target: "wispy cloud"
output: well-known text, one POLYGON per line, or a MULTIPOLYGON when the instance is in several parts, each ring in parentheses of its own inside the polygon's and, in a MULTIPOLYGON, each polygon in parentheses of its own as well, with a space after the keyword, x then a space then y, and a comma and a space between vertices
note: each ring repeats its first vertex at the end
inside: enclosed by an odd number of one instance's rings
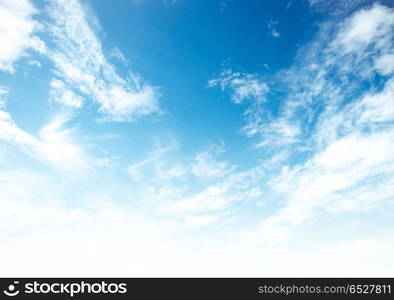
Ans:
MULTIPOLYGON (((291 156, 276 165, 279 174, 271 176, 268 186, 285 204, 272 216, 261 223, 261 235, 270 240, 285 238, 296 228, 320 213, 329 213, 364 211, 373 210, 389 205, 388 200, 394 198, 394 192, 390 187, 394 181, 393 148, 394 121, 392 69, 390 65, 393 46, 392 34, 394 30, 394 11, 386 6, 376 5, 358 10, 340 22, 330 20, 322 24, 316 38, 300 50, 293 66, 289 69, 280 71, 275 77, 270 79, 270 88, 284 90, 286 96, 281 99, 276 113, 272 113, 269 105, 278 100, 266 96, 264 106, 252 106, 246 111, 247 123, 243 131, 249 136, 260 136, 256 144, 272 151, 290 151, 291 156)), ((232 97, 239 97, 236 89, 232 89, 232 97)), ((226 80, 223 87, 228 87, 230 80, 226 80)))
POLYGON ((76 94, 75 92, 70 89, 68 89, 63 81, 57 79, 53 79, 50 84, 51 89, 50 94, 50 98, 51 100, 59 102, 67 106, 73 107, 76 108, 81 108, 83 104, 84 100, 81 96, 76 94))
POLYGON ((219 161, 215 156, 219 155, 221 152, 225 151, 223 146, 219 147, 210 147, 206 150, 198 152, 195 156, 191 168, 191 173, 196 176, 202 178, 209 178, 207 179, 215 178, 219 178, 224 176, 233 172, 237 167, 236 165, 231 165, 226 161, 219 161))
POLYGON ((0 18, 2 21, 0 25, 0 70, 10 72, 14 72, 15 68, 14 63, 20 58, 28 55, 28 49, 34 49, 40 52, 43 51, 44 45, 42 41, 38 38, 36 34, 40 27, 37 21, 34 20, 33 16, 38 12, 28 0, 16 0, 11 2, 6 0, 0 0, 0 18))
POLYGON ((213 87, 218 86, 223 90, 229 89, 231 93, 231 98, 234 103, 240 103, 247 99, 256 101, 261 102, 266 100, 266 96, 269 90, 267 83, 263 82, 258 79, 256 75, 252 74, 248 74, 237 72, 227 69, 221 73, 219 78, 209 80, 208 85, 209 87, 213 87))
MULTIPOLYGON (((392 79, 387 80, 380 91, 366 91, 363 95, 356 97, 350 95, 361 87, 364 81, 376 75, 375 70, 381 73, 381 69, 374 67, 374 63, 369 60, 371 56, 381 60, 393 46, 391 39, 393 28, 393 11, 383 6, 376 5, 368 9, 364 9, 355 13, 342 23, 335 34, 328 50, 318 66, 320 74, 312 83, 324 82, 326 87, 319 87, 318 94, 311 90, 316 96, 308 106, 312 106, 317 100, 325 104, 322 114, 314 110, 309 112, 310 118, 316 120, 316 125, 310 129, 315 143, 310 145, 314 148, 315 154, 303 163, 291 169, 284 168, 281 175, 273 181, 273 185, 288 200, 288 204, 275 215, 266 221, 267 226, 274 224, 286 231, 303 223, 320 211, 330 212, 371 210, 387 205, 387 201, 394 196, 394 192, 390 187, 394 181, 393 146, 393 132, 392 122, 394 117, 392 100, 393 86, 392 79), (349 67, 357 62, 358 80, 349 86, 344 84, 350 77, 355 78, 354 70, 349 67), (340 77, 342 82, 335 82, 335 76, 340 77)), ((307 56, 314 57, 316 49, 312 48, 307 56)), ((313 64, 317 61, 311 60, 308 64, 313 64)))
MULTIPOLYGON (((77 91, 97 104, 105 120, 120 121, 127 121, 159 111, 158 96, 158 89, 145 83, 137 74, 130 72, 127 78, 123 78, 116 72, 115 67, 108 62, 103 52, 101 43, 89 24, 84 7, 76 0, 68 1, 58 0, 51 3, 48 11, 53 23, 49 27, 55 46, 48 51, 48 55, 54 63, 56 75, 67 85, 68 89, 77 91)), ((67 105, 71 102, 62 101, 67 105)), ((72 91, 65 91, 67 95, 72 91)), ((70 103, 75 105, 75 100, 70 103)))
POLYGON ((269 32, 269 36, 270 35, 275 38, 279 38, 280 37, 280 33, 279 32, 276 28, 276 27, 278 23, 278 22, 273 20, 269 20, 267 23, 267 27, 269 32))
MULTIPOLYGON (((158 88, 148 84, 136 73, 129 70, 127 77, 120 76, 113 65, 108 62, 101 43, 88 19, 86 9, 77 0, 67 1, 58 0, 48 3, 48 11, 51 21, 44 24, 32 19, 38 12, 29 0, 17 0, 12 3, 5 1, 0 1, 0 15, 2 19, 0 43, 0 70, 13 72, 15 62, 22 57, 27 55, 29 50, 33 50, 44 55, 53 62, 56 76, 49 87, 51 99, 74 108, 81 108, 86 101, 93 101, 102 115, 102 120, 117 121, 132 121, 139 117, 161 112, 158 101, 159 95, 158 88), (51 39, 39 39, 38 34, 44 32, 49 32, 51 39)), ((119 49, 116 53, 118 58, 124 60, 119 49)))
POLYGON ((127 63, 127 60, 125 56, 122 52, 118 47, 114 47, 109 53, 109 55, 110 57, 115 59, 123 63, 127 63))
POLYGON ((0 106, 0 139, 15 144, 21 149, 29 155, 52 166, 64 172, 66 176, 71 175, 83 174, 89 170, 89 156, 87 156, 79 145, 72 141, 71 134, 71 129, 62 129, 67 120, 64 116, 58 116, 42 128, 40 130, 37 135, 33 135, 23 130, 17 125, 10 114, 5 109, 5 103, 2 108, 0 106))
POLYGON ((131 165, 127 169, 132 182, 134 193, 139 195, 139 205, 154 214, 180 220, 193 227, 200 219, 204 221, 200 226, 208 225, 206 216, 210 215, 209 220, 222 221, 232 218, 232 212, 239 203, 261 200, 262 194, 261 187, 259 182, 264 174, 260 165, 247 171, 238 170, 237 166, 222 158, 221 154, 225 151, 224 145, 212 145, 198 152, 194 155, 187 155, 180 152, 176 144, 161 145, 152 151, 150 155, 144 159, 131 165))
MULTIPOLYGON (((157 88, 146 83, 135 73, 129 72, 125 79, 116 72, 115 66, 110 64, 104 54, 103 48, 89 21, 88 14, 83 6, 77 1, 57 1, 45 3, 50 20, 40 23, 32 17, 40 13, 29 0, 17 0, 12 3, 5 1, 0 1, 0 14, 4 22, 1 23, 0 69, 9 72, 14 72, 17 61, 23 57, 37 53, 49 59, 53 64, 55 76, 50 82, 49 88, 49 100, 60 103, 74 109, 81 109, 87 107, 86 102, 91 101, 96 104, 101 115, 101 120, 124 121, 131 121, 148 114, 160 112, 157 88)), ((65 118, 60 114, 51 122, 41 129, 37 135, 30 134, 22 129, 16 124, 12 115, 7 111, 3 97, 8 93, 8 89, 2 89, 1 113, 1 138, 20 146, 27 153, 41 160, 65 170, 87 170, 89 165, 94 159, 88 157, 77 143, 72 142, 71 131, 63 128, 65 124, 71 116, 70 114, 65 118)), ((41 10, 40 15, 45 13, 41 10)))

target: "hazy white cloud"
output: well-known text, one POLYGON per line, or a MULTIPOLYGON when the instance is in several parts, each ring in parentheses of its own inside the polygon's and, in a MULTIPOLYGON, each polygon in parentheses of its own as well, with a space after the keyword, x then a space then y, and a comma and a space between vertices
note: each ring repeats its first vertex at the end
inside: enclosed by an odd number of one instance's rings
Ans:
POLYGON ((189 226, 196 227, 208 225, 208 221, 226 220, 232 218, 232 213, 238 203, 253 201, 260 201, 262 196, 261 181, 262 172, 260 165, 250 170, 242 171, 228 161, 218 159, 224 151, 224 145, 212 145, 192 156, 181 153, 176 146, 163 144, 159 146, 144 159, 129 166, 126 170, 130 176, 134 194, 138 197, 138 206, 156 215, 174 218, 185 223, 189 226), (206 219, 206 215, 211 216, 206 219))
POLYGON ((193 215, 185 216, 183 219, 186 224, 192 227, 200 227, 205 226, 211 224, 217 220, 219 218, 218 217, 214 215, 202 214, 204 215, 199 215, 195 216, 193 215))
POLYGON ((63 129, 67 119, 63 117, 56 118, 42 128, 40 129, 35 147, 41 158, 57 165, 66 170, 76 170, 80 173, 88 170, 89 166, 88 158, 80 146, 72 141, 71 135, 72 129, 63 129))
POLYGON ((229 187, 224 184, 220 185, 215 185, 211 186, 200 192, 188 198, 183 199, 175 201, 169 209, 176 214, 184 214, 204 212, 215 211, 219 211, 223 210, 227 208, 229 203, 232 199, 228 194, 229 187))
POLYGON ((200 152, 196 154, 193 162, 191 168, 191 173, 199 177, 204 178, 213 178, 222 177, 230 173, 238 167, 235 165, 230 166, 227 161, 218 161, 215 157, 218 153, 216 152, 222 152, 221 148, 215 149, 211 147, 211 148, 205 151, 200 152))
POLYGON ((168 141, 164 144, 156 144, 152 151, 148 154, 147 158, 130 165, 126 168, 128 173, 134 182, 138 182, 140 185, 149 183, 153 186, 159 186, 163 184, 168 184, 175 180, 177 180, 187 175, 188 171, 186 166, 183 161, 178 158, 178 151, 177 142, 173 139, 172 141, 168 141))
POLYGON ((168 182, 180 179, 184 181, 191 179, 192 176, 197 177, 197 180, 212 180, 219 179, 226 175, 233 173, 238 166, 232 165, 227 161, 218 159, 221 153, 225 152, 223 145, 212 145, 198 152, 194 155, 190 156, 180 153, 177 143, 174 139, 173 142, 162 145, 157 145, 146 158, 127 167, 127 171, 133 179, 140 182, 145 181, 150 181, 158 183, 168 182))
POLYGON ((38 23, 32 18, 37 12, 29 0, 13 0, 15 1, 0 0, 0 19, 2 20, 0 24, 0 70, 10 72, 14 72, 14 63, 20 58, 27 55, 27 50, 34 49, 40 52, 44 51, 45 47, 42 41, 35 35, 39 27, 38 23))
POLYGON ((89 168, 89 159, 80 146, 72 141, 71 134, 71 130, 62 128, 67 120, 63 117, 56 118, 41 129, 36 136, 25 131, 18 126, 8 112, 0 109, 0 139, 16 144, 24 151, 28 154, 62 171, 67 175, 73 175, 85 173, 89 168))
POLYGON ((27 133, 20 129, 15 123, 9 113, 3 110, 0 110, 0 138, 5 140, 14 141, 18 143, 25 144, 23 143, 29 144, 33 143, 34 139, 33 137, 32 137, 27 133))
POLYGON ((8 258, 2 261, 2 268, 1 272, 3 276, 17 276, 22 273, 28 276, 126 276, 257 276, 324 276, 392 276, 394 262, 391 254, 394 250, 393 230, 365 236, 336 241, 323 241, 317 245, 309 241, 316 241, 316 237, 312 235, 306 236, 301 245, 295 242, 272 246, 265 241, 258 230, 246 231, 241 229, 219 230, 219 221, 214 216, 206 214, 194 217, 188 216, 183 220, 191 226, 185 227, 183 222, 177 222, 162 218, 153 220, 150 216, 137 211, 130 205, 110 203, 96 195, 90 195, 97 200, 84 206, 72 207, 59 195, 55 181, 49 177, 42 174, 27 171, 0 172, 0 182, 3 187, 0 191, 0 226, 2 230, 0 256, 8 258), (210 222, 215 225, 217 234, 208 235, 201 231, 210 222), (376 252, 381 253, 377 259, 376 252))

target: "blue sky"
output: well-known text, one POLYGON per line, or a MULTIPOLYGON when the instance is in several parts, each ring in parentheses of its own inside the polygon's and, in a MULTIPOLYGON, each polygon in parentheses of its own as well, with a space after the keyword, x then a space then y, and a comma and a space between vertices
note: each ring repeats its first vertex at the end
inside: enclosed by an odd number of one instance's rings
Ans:
POLYGON ((0 0, 0 222, 2 230, 0 253, 2 276, 184 276, 393 276, 394 123, 394 9, 391 1, 340 1, 136 0, 103 1, 61 0, 46 1, 22 0, 14 1, 0 0))

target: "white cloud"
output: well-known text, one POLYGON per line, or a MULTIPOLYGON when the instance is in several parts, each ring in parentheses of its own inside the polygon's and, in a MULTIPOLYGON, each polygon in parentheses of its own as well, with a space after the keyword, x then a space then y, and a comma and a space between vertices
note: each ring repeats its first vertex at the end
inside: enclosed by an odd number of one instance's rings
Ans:
POLYGON ((394 71, 394 54, 386 54, 377 58, 375 62, 375 66, 378 71, 383 75, 389 75, 393 73, 394 71))
POLYGON ((194 215, 185 216, 183 219, 185 223, 189 226, 194 227, 200 227, 205 226, 211 224, 217 220, 219 218, 218 217, 214 215, 202 214, 204 215, 192 216, 194 215))
POLYGON ((387 190, 394 178, 394 153, 393 132, 383 132, 370 135, 349 135, 335 141, 324 150, 303 164, 291 170, 283 169, 282 174, 271 182, 273 188, 288 199, 288 204, 266 222, 289 226, 289 230, 301 224, 315 213, 316 209, 332 211, 340 211, 339 206, 349 211, 363 210, 365 206, 369 207, 385 205, 384 201, 394 196, 394 191, 387 190))
POLYGON ((276 146, 292 144, 298 141, 298 137, 301 132, 300 126, 297 120, 292 121, 285 118, 279 118, 270 122, 266 124, 261 124, 261 117, 262 113, 257 110, 253 108, 247 112, 248 121, 247 125, 242 128, 242 130, 247 136, 251 137, 257 135, 264 136, 261 140, 257 145, 257 147, 273 146, 274 145, 276 146))
POLYGON ((0 139, 14 143, 20 147, 24 151, 31 156, 51 165, 60 170, 65 171, 65 175, 73 175, 85 173, 89 170, 89 158, 78 145, 72 142, 70 135, 71 131, 66 129, 61 129, 67 120, 62 117, 55 119, 42 128, 39 132, 37 136, 31 134, 18 127, 8 112, 4 110, 0 110, 0 139))
POLYGON ((103 52, 101 44, 87 20, 85 9, 75 0, 70 1, 58 0, 50 3, 49 13, 53 22, 50 26, 50 31, 56 46, 48 54, 55 64, 56 74, 66 85, 66 90, 74 90, 92 100, 99 105, 99 110, 104 116, 104 120, 121 121, 134 120, 139 116, 148 115, 155 112, 159 112, 158 93, 156 88, 143 82, 138 75, 132 73, 124 79, 116 72, 115 67, 108 62, 103 52))
POLYGON ((53 79, 50 84, 51 88, 50 95, 50 99, 64 104, 64 105, 76 108, 81 108, 83 104, 83 98, 72 91, 66 88, 65 84, 61 80, 55 79, 53 79))
POLYGON ((226 90, 230 90, 231 100, 235 103, 240 103, 247 99, 253 100, 250 106, 245 112, 245 116, 247 121, 246 125, 242 128, 242 132, 249 137, 257 136, 259 140, 256 147, 268 147, 293 144, 298 141, 298 137, 302 132, 300 126, 301 122, 297 116, 291 114, 292 107, 283 112, 283 116, 273 116, 269 106, 272 100, 268 98, 270 88, 268 84, 259 79, 257 75, 240 73, 229 70, 224 70, 219 78, 215 79, 209 80, 208 85, 210 87, 220 86, 222 91, 226 90))
POLYGON ((213 178, 222 177, 230 173, 235 170, 237 166, 234 165, 230 166, 228 162, 224 161, 217 161, 214 154, 217 150, 211 148, 211 149, 197 153, 194 159, 194 162, 191 167, 191 173, 199 177, 204 178, 213 178))
POLYGON ((148 157, 127 167, 127 171, 133 180, 134 181, 140 184, 147 183, 158 186, 162 184, 167 184, 184 176, 188 172, 186 168, 187 168, 182 161, 178 161, 177 154, 178 150, 176 140, 167 142, 165 145, 160 144, 156 144, 153 150, 148 157))
MULTIPOLYGON (((285 90, 285 97, 278 99, 268 99, 259 105, 252 104, 246 111, 247 123, 243 130, 247 136, 258 136, 257 145, 267 147, 269 153, 291 153, 281 163, 271 166, 271 175, 264 193, 272 199, 279 199, 276 212, 261 223, 259 233, 265 241, 274 243, 286 241, 297 234, 299 228, 309 222, 319 223, 315 218, 320 215, 366 211, 371 214, 385 207, 391 207, 390 200, 394 197, 394 193, 391 187, 394 181, 393 141, 394 135, 392 123, 394 119, 393 96, 393 82, 390 65, 393 46, 392 40, 394 13, 392 9, 379 5, 359 10, 341 22, 329 20, 321 26, 316 38, 304 47, 300 48, 294 63, 289 69, 281 71, 269 81, 271 89, 285 90), (385 76, 374 82, 379 74, 385 76), (272 106, 278 107, 273 114, 272 106), (373 86, 366 90, 364 86, 373 86)), ((229 87, 232 79, 231 74, 226 71, 229 79, 222 83, 217 80, 210 82, 211 86, 222 84, 222 89, 229 87)), ((232 97, 238 97, 234 88, 232 97)))
POLYGON ((221 90, 229 89, 231 92, 231 98, 234 103, 240 103, 247 99, 254 100, 258 102, 262 102, 266 100, 266 96, 269 91, 269 87, 266 83, 259 80, 256 75, 250 74, 246 74, 237 72, 233 72, 230 70, 226 70, 221 73, 220 78, 209 80, 208 85, 209 87, 220 86, 221 90))
POLYGON ((127 63, 127 59, 126 58, 119 48, 115 47, 110 51, 109 56, 111 57, 118 60, 119 61, 125 63, 127 63))
MULTIPOLYGON (((109 63, 103 53, 102 46, 87 19, 87 13, 77 0, 67 1, 59 0, 48 3, 49 7, 48 11, 52 21, 42 25, 32 18, 37 12, 29 0, 16 0, 12 2, 1 0, 0 5, 0 17, 3 21, 0 26, 0 70, 14 72, 14 63, 20 58, 28 55, 29 49, 45 55, 54 62, 57 78, 52 80, 50 93, 53 100, 75 108, 82 108, 83 97, 94 101, 98 106, 104 120, 121 121, 134 120, 138 117, 160 112, 158 101, 158 89, 144 82, 138 75, 131 72, 125 77, 120 76, 116 71, 114 66, 109 63), (35 34, 45 28, 50 31, 52 39, 47 45, 55 44, 48 49, 44 42, 35 34)), ((119 50, 115 54, 119 59, 123 59, 119 50)))
POLYGON ((13 0, 15 1, 0 0, 0 19, 2 20, 0 24, 0 70, 10 72, 14 72, 14 63, 20 58, 27 55, 27 49, 34 49, 41 52, 44 51, 44 44, 35 34, 39 27, 38 23, 32 18, 37 12, 29 0, 13 0))
POLYGON ((262 194, 258 180, 262 178, 261 165, 246 171, 239 171, 237 167, 224 160, 218 160, 218 155, 224 151, 223 145, 217 146, 211 146, 193 156, 183 154, 174 146, 159 145, 148 157, 127 167, 127 171, 130 176, 134 192, 139 198, 138 205, 157 215, 177 218, 183 220, 188 216, 196 217, 200 214, 206 214, 215 215, 230 212, 238 203, 253 200, 257 201, 261 198, 262 194))
POLYGON ((8 94, 8 88, 5 86, 1 86, 0 84, 0 109, 4 109, 5 107, 5 99, 8 94))
POLYGON ((271 20, 267 22, 267 27, 269 31, 269 33, 272 37, 277 38, 281 37, 280 36, 280 33, 277 31, 276 26, 279 23, 276 21, 271 20))
POLYGON ((61 118, 56 118, 39 130, 39 139, 36 148, 41 158, 57 165, 66 170, 75 169, 81 172, 86 171, 89 167, 88 158, 84 153, 80 146, 75 143, 73 143, 70 137, 71 129, 62 129, 67 119, 60 117, 61 118))
POLYGON ((193 214, 206 214, 208 213, 212 215, 231 214, 233 209, 236 209, 240 203, 247 203, 252 200, 257 201, 262 199, 262 189, 260 181, 264 173, 262 170, 263 166, 259 166, 243 172, 233 170, 224 177, 208 184, 205 184, 197 189, 189 182, 188 189, 184 190, 182 194, 179 194, 177 198, 172 197, 166 201, 158 208, 158 212, 170 216, 178 217, 179 216, 185 216, 193 214))
POLYGON ((18 143, 24 144, 25 143, 29 144, 33 143, 34 139, 30 135, 19 128, 18 127, 14 122, 12 118, 9 113, 3 110, 0 110, 0 138, 5 140, 14 141, 18 143))
POLYGON ((394 101, 393 103, 394 95, 394 77, 386 83, 384 88, 382 92, 374 94, 370 94, 363 97, 357 107, 360 112, 360 116, 358 122, 362 124, 371 124, 379 122, 389 122, 394 121, 394 101))
POLYGON ((223 184, 221 185, 215 185, 211 186, 204 190, 188 198, 175 201, 168 209, 176 214, 184 214, 204 212, 215 211, 220 211, 226 209, 231 199, 227 192, 228 192, 229 187, 223 184))
POLYGON ((2 276, 18 276, 22 274, 33 277, 96 276, 155 276, 254 276, 258 277, 271 276, 392 276, 394 264, 391 254, 394 250, 393 231, 389 231, 338 241, 324 241, 315 245, 316 238, 313 234, 305 236, 302 245, 294 242, 275 246, 266 243, 259 231, 227 230, 219 230, 220 221, 209 215, 202 215, 197 218, 184 218, 191 226, 185 227, 184 223, 176 222, 166 219, 153 218, 136 210, 129 205, 109 203, 96 194, 91 195, 95 201, 89 205, 74 207, 58 195, 65 195, 57 192, 56 180, 43 174, 25 171, 0 172, 0 224, 2 232, 0 253, 1 271, 2 276), (218 232, 213 234, 198 234, 199 230, 208 228, 218 232), (214 221, 215 226, 204 224, 214 221), (381 253, 377 259, 376 252, 381 253))
POLYGON ((334 43, 343 46, 344 50, 347 52, 363 50, 365 47, 373 42, 378 42, 378 46, 383 46, 386 41, 386 37, 393 32, 394 20, 394 12, 389 8, 375 3, 372 8, 359 10, 350 18, 346 22, 343 29, 342 29, 334 43))
MULTIPOLYGON (((272 216, 262 223, 263 232, 270 237, 273 230, 276 236, 280 236, 285 239, 298 227, 322 212, 330 213, 364 211, 371 212, 382 207, 390 206, 389 199, 394 198, 394 192, 390 187, 394 181, 394 143, 394 132, 391 123, 394 117, 393 99, 393 79, 387 80, 381 91, 370 91, 345 103, 338 101, 338 97, 351 96, 347 90, 354 91, 356 87, 335 84, 325 79, 325 84, 335 88, 336 93, 327 93, 318 100, 326 102, 325 112, 318 114, 310 113, 317 125, 312 127, 313 139, 309 146, 314 150, 314 155, 296 166, 282 169, 281 175, 271 181, 271 186, 286 200, 286 204, 272 216)), ((391 23, 387 18, 376 19, 378 13, 391 14, 390 10, 375 5, 370 9, 355 13, 345 24, 355 25, 370 14, 372 22, 377 22, 381 25, 373 26, 367 22, 370 34, 359 39, 366 43, 383 44, 391 33, 381 21, 391 23), (377 28, 386 28, 380 32, 377 28)), ((342 58, 339 50, 331 49, 327 56, 338 59, 339 76, 350 76, 354 74, 347 66, 353 58, 342 58)), ((338 32, 338 37, 351 36, 346 43, 350 43, 349 51, 356 51, 351 40, 356 39, 356 33, 345 26, 339 25, 343 29, 338 32), (354 33, 348 35, 349 30, 354 33)), ((374 64, 363 64, 363 60, 368 60, 369 55, 359 55, 364 51, 359 49, 357 54, 365 74, 371 74, 374 64)), ((332 70, 323 61, 321 65, 326 76, 333 76, 332 70)), ((356 82, 356 86, 363 84, 361 80, 356 82)), ((386 45, 377 52, 390 46, 386 45)))
POLYGON ((32 59, 33 60, 29 60, 28 63, 29 65, 34 66, 38 68, 41 68, 42 66, 40 62, 36 60, 32 59))

